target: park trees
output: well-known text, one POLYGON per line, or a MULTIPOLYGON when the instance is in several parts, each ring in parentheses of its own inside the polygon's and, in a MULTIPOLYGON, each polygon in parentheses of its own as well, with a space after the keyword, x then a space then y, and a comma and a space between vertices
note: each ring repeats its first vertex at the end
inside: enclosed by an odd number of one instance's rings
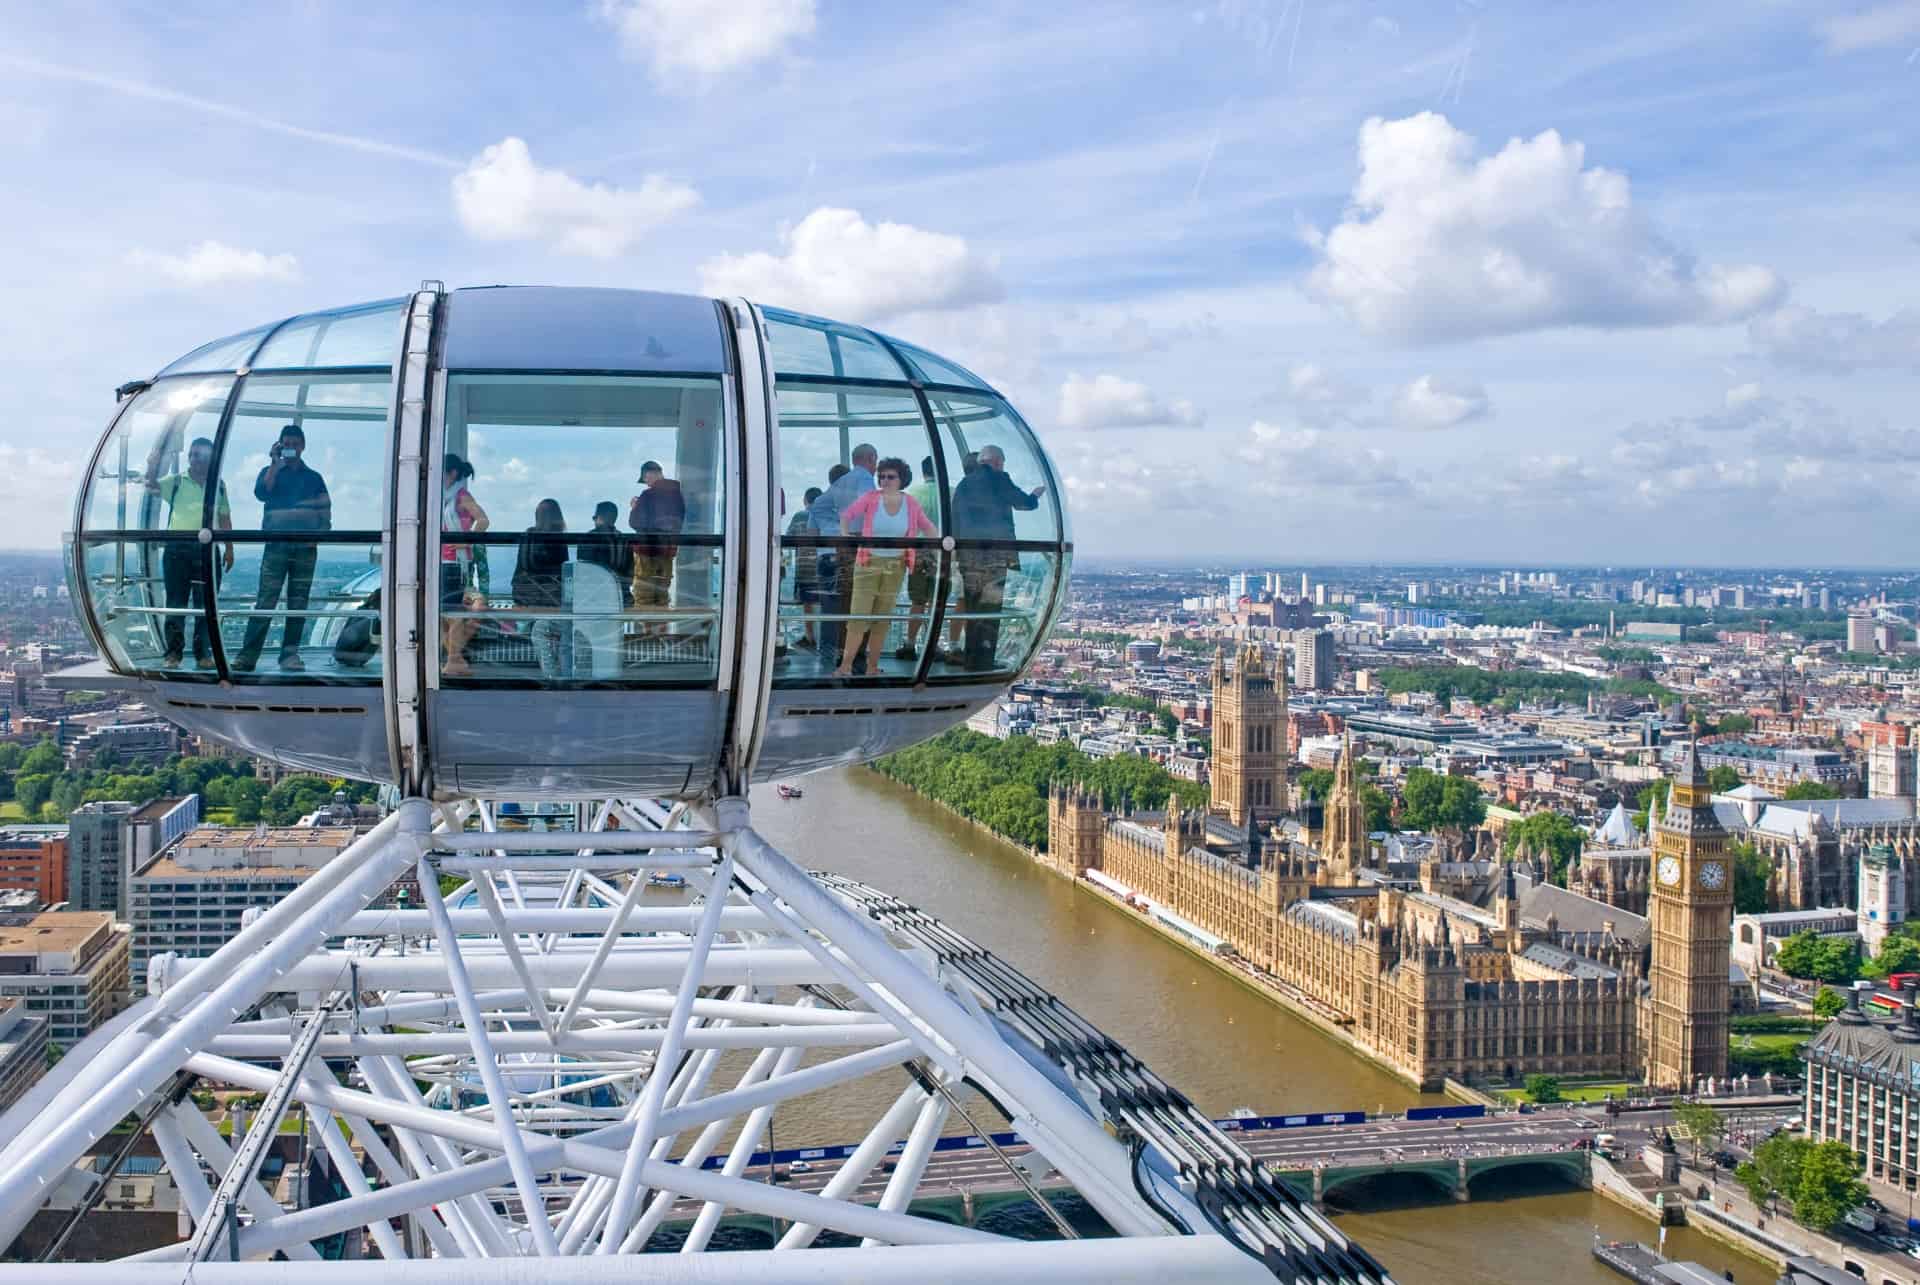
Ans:
POLYGON ((1836 1225, 1847 1212, 1865 1200, 1869 1192, 1859 1178, 1864 1166, 1860 1155, 1840 1141, 1817 1142, 1784 1132, 1766 1140, 1755 1151, 1752 1159, 1739 1165, 1734 1174, 1758 1205, 1784 1199, 1791 1207, 1796 1220, 1811 1228, 1824 1230, 1836 1225))
POLYGON ((1416 768, 1408 772, 1402 790, 1403 805, 1402 823, 1410 828, 1424 830, 1456 829, 1469 831, 1479 826, 1485 817, 1485 801, 1476 783, 1465 777, 1443 776, 1426 769, 1416 768))
POLYGON ((1780 948, 1775 957, 1775 966, 1790 976, 1839 984, 1850 983, 1858 977, 1860 969, 1859 949, 1856 941, 1846 938, 1826 938, 1810 929, 1793 935, 1780 948))
POLYGON ((1550 881, 1564 887, 1568 867, 1580 852, 1586 835, 1571 818, 1559 812, 1544 810, 1530 815, 1506 828, 1503 849, 1508 856, 1518 851, 1547 853, 1551 867, 1550 881))

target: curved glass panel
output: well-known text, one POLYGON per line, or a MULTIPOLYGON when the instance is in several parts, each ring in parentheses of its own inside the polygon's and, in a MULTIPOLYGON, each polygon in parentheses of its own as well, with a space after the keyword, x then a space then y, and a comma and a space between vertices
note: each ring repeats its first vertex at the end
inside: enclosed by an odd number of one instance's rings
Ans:
POLYGON ((928 671, 929 678, 1011 674, 1021 668, 1044 638, 1053 606, 1056 578, 1061 574, 1062 558, 1058 553, 960 548, 952 556, 953 566, 943 624, 947 636, 928 671))
POLYGON ((123 410, 97 458, 82 507, 82 531, 155 530, 198 531, 203 524, 204 483, 219 423, 232 385, 231 377, 179 377, 154 383, 123 410), (195 455, 202 456, 196 478, 195 455))
POLYGON ((845 325, 782 310, 762 309, 775 374, 824 376, 893 381, 902 381, 909 377, 898 361, 868 333, 845 325))
POLYGON ((941 506, 937 481, 933 483, 931 444, 918 400, 909 389, 811 384, 788 377, 776 380, 781 454, 783 558, 780 635, 774 682, 809 682, 839 676, 909 677, 917 667, 919 639, 906 640, 902 608, 916 591, 929 603, 933 595, 928 575, 937 569, 941 506), (868 498, 883 487, 881 473, 904 497, 891 507, 868 498))
POLYGON ((233 559, 222 556, 216 567, 216 604, 221 646, 238 681, 250 682, 284 676, 303 681, 377 683, 380 672, 379 594, 381 575, 379 541, 337 542, 290 534, 274 539, 235 542, 233 559))
POLYGON ((950 487, 951 531, 957 540, 1037 540, 1059 542, 1058 503, 1037 443, 1023 422, 997 397, 929 391, 928 398, 939 433, 950 487))
POLYGON ((109 663, 120 672, 155 672, 214 676, 201 592, 204 581, 208 547, 185 537, 169 539, 88 540, 84 550, 83 588, 101 630, 109 663))
POLYGON ((276 531, 379 530, 384 526, 387 473, 391 453, 389 428, 391 381, 386 374, 254 374, 244 378, 220 462, 220 473, 237 507, 236 525, 242 529, 276 531))
POLYGON ((397 357, 405 318, 405 300, 389 300, 297 318, 280 328, 250 364, 256 369, 391 366, 397 357))
POLYGON ((201 346, 173 362, 159 372, 158 378, 181 372, 201 372, 233 370, 248 363, 248 359, 263 337, 273 328, 270 324, 201 346))
POLYGON ((916 346, 887 336, 887 340, 908 364, 916 378, 926 383, 948 384, 979 388, 985 391, 993 391, 986 382, 959 365, 916 346))
POLYGON ((439 554, 442 673, 451 685, 492 682, 706 684, 717 680, 726 458, 721 388, 718 379, 600 375, 455 374, 448 379, 444 448, 455 468, 443 472, 438 497, 443 538, 439 554))

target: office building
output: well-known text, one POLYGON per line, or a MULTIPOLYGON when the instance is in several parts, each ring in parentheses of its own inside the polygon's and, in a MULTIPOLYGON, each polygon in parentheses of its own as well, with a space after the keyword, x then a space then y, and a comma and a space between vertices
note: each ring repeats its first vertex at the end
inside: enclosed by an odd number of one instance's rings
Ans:
POLYGON ((1920 1019, 1910 1001, 1903 1006, 1900 1020, 1890 1023, 1875 1022, 1860 1006, 1861 989, 1848 991, 1849 1006, 1801 1051, 1807 1067, 1803 1109, 1805 1134, 1812 1141, 1840 1141, 1866 1159, 1866 1176, 1914 1191, 1920 1169, 1920 1019))
POLYGON ((63 1049, 71 1048, 98 1026, 119 1012, 130 999, 129 943, 126 935, 117 929, 111 913, 88 911, 84 912, 48 912, 0 917, 0 997, 18 997, 28 1012, 48 1019, 48 1039, 63 1049))
POLYGON ((1855 653, 1871 653, 1875 651, 1874 622, 1871 614, 1856 611, 1849 613, 1846 622, 1846 650, 1855 653))
POLYGON ((47 1020, 44 1016, 29 1012, 20 997, 0 997, 0 1112, 17 1100, 36 1082, 46 1069, 49 1041, 47 1020))
POLYGON ((67 861, 68 827, 64 825, 15 825, 0 828, 0 889, 20 889, 32 892, 43 906, 55 906, 68 900, 67 861))
POLYGON ((1333 637, 1328 630, 1310 629, 1294 629, 1290 635, 1293 648, 1293 686, 1298 690, 1331 691, 1335 680, 1335 653, 1333 637))
POLYGON ((132 926, 132 971, 137 982, 144 986, 147 965, 154 955, 171 952, 199 959, 210 955, 238 933, 248 907, 270 907, 289 894, 352 843, 358 832, 348 827, 254 829, 201 826, 137 869, 128 882, 128 919, 132 926))
POLYGON ((123 877, 122 834, 124 822, 134 808, 126 801, 97 801, 82 805, 70 814, 67 847, 67 894, 73 910, 107 910, 124 917, 122 902, 123 877))

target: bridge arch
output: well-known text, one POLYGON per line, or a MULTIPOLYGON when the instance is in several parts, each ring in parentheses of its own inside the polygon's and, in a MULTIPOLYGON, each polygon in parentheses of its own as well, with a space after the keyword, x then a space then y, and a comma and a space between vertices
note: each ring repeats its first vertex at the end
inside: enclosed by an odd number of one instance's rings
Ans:
POLYGON ((1338 1198, 1341 1204, 1394 1205, 1453 1199, 1458 1176, 1453 1161, 1386 1166, 1361 1166, 1348 1169, 1330 1167, 1323 1171, 1319 1194, 1323 1200, 1338 1198))
POLYGON ((1555 1177, 1574 1187, 1586 1187, 1589 1182, 1588 1155, 1583 1151, 1566 1151, 1504 1156, 1493 1156, 1467 1159, 1464 1164, 1464 1180, 1470 1195, 1475 1194, 1475 1185, 1482 1178, 1495 1175, 1511 1180, 1530 1174, 1555 1177))

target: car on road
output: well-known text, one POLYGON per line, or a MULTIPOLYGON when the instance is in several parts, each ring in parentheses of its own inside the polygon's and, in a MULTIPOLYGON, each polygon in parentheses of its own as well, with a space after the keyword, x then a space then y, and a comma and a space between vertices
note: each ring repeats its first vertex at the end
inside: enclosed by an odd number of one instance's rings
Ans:
POLYGON ((1730 1150, 1720 1149, 1711 1153, 1709 1158, 1716 1164, 1724 1168, 1732 1169, 1741 1163, 1740 1157, 1730 1150))
POLYGON ((814 1165, 804 1160, 794 1160, 789 1167, 790 1171, 794 1173, 808 1173, 812 1171, 814 1165))

